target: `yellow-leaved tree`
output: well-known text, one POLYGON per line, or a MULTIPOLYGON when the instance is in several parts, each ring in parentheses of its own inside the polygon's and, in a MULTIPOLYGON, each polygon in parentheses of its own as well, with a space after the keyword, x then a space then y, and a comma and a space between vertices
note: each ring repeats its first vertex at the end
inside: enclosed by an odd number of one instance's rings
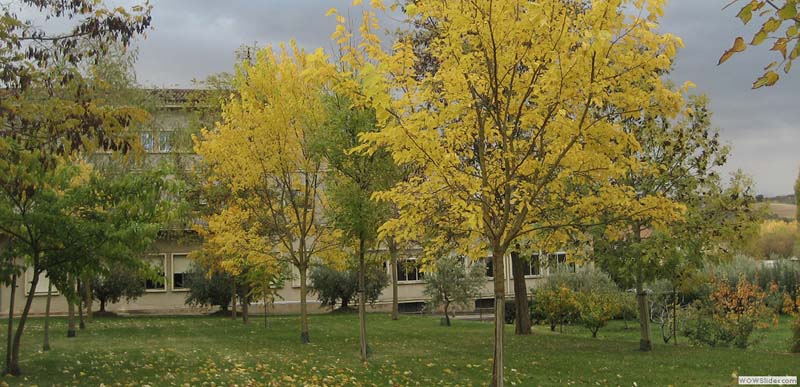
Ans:
POLYGON ((334 231, 325 225, 323 217, 325 202, 322 186, 324 160, 312 150, 313 137, 326 120, 326 108, 322 101, 323 89, 316 77, 307 76, 308 70, 316 63, 323 63, 324 57, 321 49, 311 54, 299 49, 293 41, 288 48, 283 44, 276 53, 271 47, 258 51, 253 61, 246 60, 237 67, 234 82, 235 92, 223 106, 222 119, 215 128, 203 130, 195 142, 195 149, 209 167, 211 184, 223 184, 229 189, 231 197, 219 212, 209 218, 209 226, 219 225, 216 243, 255 251, 289 263, 298 270, 300 283, 301 339, 303 343, 309 342, 307 307, 307 271, 313 260, 335 245, 334 231), (244 239, 248 242, 224 241, 225 238, 244 239))
POLYGON ((459 240, 458 253, 477 259, 489 256, 494 267, 495 316, 493 386, 503 386, 504 303, 506 296, 506 271, 503 258, 520 242, 543 239, 558 245, 593 224, 611 221, 599 215, 612 207, 630 217, 644 214, 666 220, 680 216, 680 207, 663 197, 655 196, 637 200, 634 190, 616 183, 630 169, 644 167, 624 150, 637 147, 635 135, 623 131, 622 121, 651 111, 670 117, 679 111, 683 101, 681 91, 669 88, 660 77, 669 70, 681 42, 677 37, 656 32, 663 1, 584 1, 470 0, 410 2, 404 7, 410 25, 434 24, 435 32, 424 47, 415 46, 410 37, 396 40, 388 53, 382 45, 376 12, 386 8, 377 0, 364 13, 358 33, 350 30, 344 17, 332 10, 340 22, 332 37, 340 46, 344 63, 336 87, 356 102, 375 109, 379 131, 361 134, 362 145, 356 150, 368 153, 387 148, 397 164, 418 172, 412 177, 373 197, 390 202, 398 208, 400 216, 385 223, 380 230, 401 240, 423 240, 433 235, 459 240), (422 75, 414 70, 423 55, 430 64, 422 75))
POLYGON ((279 284, 285 275, 279 253, 265 237, 268 232, 253 213, 252 209, 246 209, 239 206, 236 199, 229 197, 227 202, 221 202, 222 207, 206 217, 207 225, 196 229, 203 238, 203 249, 192 254, 192 258, 209 269, 209 275, 218 272, 228 273, 233 279, 232 307, 235 315, 237 294, 241 299, 243 323, 248 323, 252 289, 257 288, 265 289, 262 284, 279 284))

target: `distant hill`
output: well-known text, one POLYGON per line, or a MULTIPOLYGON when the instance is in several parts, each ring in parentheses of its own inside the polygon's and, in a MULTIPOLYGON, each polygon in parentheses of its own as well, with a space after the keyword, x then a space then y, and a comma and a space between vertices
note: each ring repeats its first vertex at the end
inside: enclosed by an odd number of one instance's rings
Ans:
POLYGON ((787 195, 783 195, 771 197, 764 197, 760 200, 758 201, 762 201, 774 203, 780 203, 787 204, 796 205, 796 201, 795 196, 794 194, 791 194, 787 195))
POLYGON ((797 206, 794 204, 790 204, 771 202, 762 202, 758 205, 768 206, 768 210, 769 214, 768 217, 773 218, 789 220, 794 220, 796 216, 796 210, 797 206))
POLYGON ((786 195, 781 195, 770 197, 765 197, 762 195, 757 195, 756 200, 760 206, 768 206, 768 218, 777 219, 792 220, 796 220, 796 208, 797 208, 794 194, 790 194, 786 195))

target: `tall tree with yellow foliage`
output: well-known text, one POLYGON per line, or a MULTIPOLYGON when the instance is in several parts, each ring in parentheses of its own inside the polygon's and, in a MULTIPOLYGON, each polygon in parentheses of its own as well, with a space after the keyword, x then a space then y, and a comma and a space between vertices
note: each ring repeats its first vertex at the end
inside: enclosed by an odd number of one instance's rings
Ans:
POLYGON ((493 385, 503 386, 504 301, 506 296, 504 257, 519 241, 545 238, 554 245, 564 243, 569 234, 581 233, 586 226, 599 222, 602 208, 615 208, 626 216, 649 215, 667 220, 680 215, 677 207, 663 196, 637 200, 633 191, 615 182, 639 162, 624 151, 638 146, 635 136, 623 130, 621 120, 653 110, 670 117, 681 108, 682 94, 664 84, 660 75, 668 70, 681 43, 677 37, 656 32, 663 1, 632 1, 578 2, 558 0, 528 1, 459 0, 418 2, 404 6, 410 22, 426 18, 437 22, 437 34, 423 50, 439 65, 420 76, 415 69, 418 54, 411 39, 402 38, 393 43, 391 53, 383 50, 376 11, 385 8, 379 0, 364 12, 358 40, 342 16, 333 37, 340 46, 345 69, 338 91, 375 110, 379 132, 362 134, 359 150, 368 153, 387 148, 398 165, 409 167, 420 173, 374 196, 398 207, 400 216, 383 224, 381 231, 405 240, 424 240, 422 233, 460 239, 458 252, 476 259, 490 255, 494 268, 495 319, 493 385))
POLYGON ((234 82, 235 94, 223 105, 222 120, 212 129, 204 129, 195 140, 195 149, 210 169, 209 183, 223 185, 230 190, 231 198, 219 212, 209 218, 209 227, 220 225, 219 244, 233 246, 240 251, 249 251, 260 256, 287 261, 298 270, 300 279, 301 339, 304 344, 309 342, 307 303, 307 273, 312 260, 332 246, 331 230, 323 222, 325 201, 321 185, 324 171, 323 159, 312 149, 313 137, 327 120, 321 85, 315 78, 307 76, 307 72, 322 56, 321 49, 311 54, 299 49, 293 41, 290 46, 281 45, 277 52, 270 47, 259 51, 253 60, 246 60, 237 66, 234 82))

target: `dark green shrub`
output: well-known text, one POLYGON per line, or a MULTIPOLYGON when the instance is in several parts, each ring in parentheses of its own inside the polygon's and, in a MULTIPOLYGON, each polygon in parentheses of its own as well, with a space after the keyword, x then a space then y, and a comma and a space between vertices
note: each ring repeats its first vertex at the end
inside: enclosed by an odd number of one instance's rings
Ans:
MULTIPOLYGON (((311 286, 311 292, 316 294, 322 305, 333 307, 339 304, 339 310, 349 310, 351 302, 357 303, 358 279, 357 271, 351 269, 340 271, 325 265, 320 265, 313 267, 310 274, 311 286)), ((372 266, 367 269, 365 286, 367 303, 374 303, 380 295, 383 288, 387 286, 389 281, 387 273, 380 266, 372 266)))
POLYGON ((208 270, 200 265, 192 264, 186 274, 184 286, 189 290, 186 296, 185 304, 189 305, 202 306, 218 306, 223 311, 227 311, 231 303, 233 290, 233 279, 229 274, 218 272, 209 275, 208 270))
POLYGON ((100 302, 100 312, 105 312, 107 303, 116 303, 123 299, 127 301, 132 301, 142 296, 145 291, 145 277, 135 270, 122 267, 114 267, 109 272, 96 276, 91 279, 91 289, 93 298, 100 302))
POLYGON ((711 308, 704 306, 701 301, 697 301, 687 309, 686 317, 684 321, 682 333, 694 344, 704 344, 715 348, 718 344, 725 343, 729 343, 733 338, 714 321, 714 316, 711 308))
POLYGON ((505 303, 505 323, 508 324, 514 324, 517 314, 516 307, 516 303, 512 300, 506 300, 505 303))

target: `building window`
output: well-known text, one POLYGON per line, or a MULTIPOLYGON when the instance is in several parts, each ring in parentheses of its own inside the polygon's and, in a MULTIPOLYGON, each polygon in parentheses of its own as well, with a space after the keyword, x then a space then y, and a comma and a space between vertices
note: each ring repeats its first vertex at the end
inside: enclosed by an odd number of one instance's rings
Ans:
POLYGON ((567 255, 563 251, 558 253, 550 254, 549 258, 550 262, 550 267, 555 268, 559 270, 563 270, 572 273, 576 273, 576 264, 573 262, 567 263, 567 255))
POLYGON ((172 278, 173 278, 172 285, 172 290, 186 290, 186 285, 185 280, 191 264, 191 260, 188 258, 187 254, 172 254, 172 269, 173 273, 172 278))
POLYGON ((399 282, 420 281, 424 278, 424 274, 420 270, 420 266, 416 259, 407 259, 409 260, 397 261, 397 279, 399 282))
POLYGON ((172 139, 172 133, 170 132, 161 132, 159 135, 159 151, 163 153, 166 153, 171 151, 172 139))
POLYGON ((147 258, 148 262, 156 273, 156 278, 147 278, 145 281, 145 289, 148 291, 165 291, 166 278, 165 267, 166 254, 158 254, 154 255, 151 255, 147 258))
POLYGON ((494 276, 493 257, 490 256, 485 259, 484 258, 486 273, 486 277, 491 278, 495 277, 494 276))
POLYGON ((526 277, 539 276, 541 275, 540 253, 534 253, 525 263, 523 272, 526 277))
MULTIPOLYGON (((49 278, 46 271, 40 273, 38 282, 36 287, 34 290, 34 295, 47 295, 48 290, 48 286, 50 282, 49 278)), ((30 285, 33 279, 33 275, 34 273, 32 268, 28 268, 22 277, 23 281, 22 287, 24 290, 24 294, 25 296, 29 295, 30 291, 30 285)), ((59 294, 55 286, 52 289, 52 294, 57 295, 59 294)))
POLYGON ((140 141, 143 149, 148 152, 152 152, 154 149, 154 137, 152 133, 146 132, 142 132, 140 135, 140 141))

